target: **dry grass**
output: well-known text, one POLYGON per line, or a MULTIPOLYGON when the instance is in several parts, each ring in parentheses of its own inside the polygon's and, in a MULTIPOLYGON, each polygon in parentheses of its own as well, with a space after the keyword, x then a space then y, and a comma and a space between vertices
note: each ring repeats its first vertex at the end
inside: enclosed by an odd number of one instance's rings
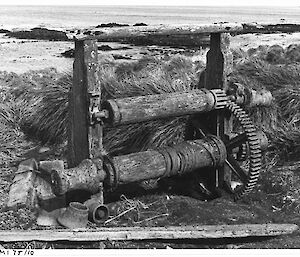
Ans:
MULTIPOLYGON (((257 126, 268 134, 275 152, 279 159, 288 160, 294 153, 298 153, 299 137, 298 133, 299 107, 299 98, 300 64, 291 62, 291 57, 286 58, 286 64, 275 65, 266 61, 267 55, 277 53, 284 57, 289 56, 291 51, 295 51, 298 47, 292 46, 282 52, 277 45, 269 49, 264 46, 246 53, 241 50, 234 50, 235 66, 234 71, 230 78, 230 83, 239 83, 247 87, 258 90, 265 89, 270 90, 275 98, 272 106, 247 109, 257 126)), ((11 130, 2 138, 3 142, 12 140, 13 133, 22 134, 23 132, 32 140, 36 140, 42 144, 58 144, 66 141, 66 119, 68 100, 68 90, 72 83, 71 73, 59 74, 53 70, 33 72, 17 77, 15 74, 3 73, 0 83, 12 97, 5 95, 1 102, 5 104, 1 114, 6 123, 1 125, 11 130)), ((102 88, 102 99, 164 93, 191 90, 197 85, 199 76, 199 66, 186 57, 175 56, 167 61, 151 57, 147 57, 129 64, 118 64, 111 58, 102 56, 99 74, 102 88)), ((174 144, 184 139, 186 121, 186 117, 133 124, 106 129, 104 137, 104 146, 111 154, 121 154, 153 148, 158 146, 174 144)))
MULTIPOLYGON (((99 74, 103 90, 102 99, 164 93, 169 92, 174 92, 191 90, 197 82, 196 66, 189 59, 179 56, 177 56, 166 62, 162 62, 155 58, 145 58, 130 65, 117 65, 109 59, 102 58, 101 69, 99 74)), ((32 111, 21 120, 21 128, 29 137, 37 140, 44 144, 54 144, 61 143, 66 140, 67 108, 67 104, 68 90, 72 83, 72 78, 70 74, 65 74, 53 83, 49 83, 41 89, 35 91, 35 101, 30 102, 30 108, 32 111)), ((142 150, 167 144, 173 144, 178 140, 182 140, 185 126, 185 118, 174 118, 161 121, 156 121, 146 122, 142 124, 133 124, 105 130, 104 145, 109 152, 114 153, 142 150)))
MULTIPOLYGON (((72 83, 72 74, 60 74, 53 70, 44 71, 27 73, 20 76, 10 73, 2 73, 0 80, 1 91, 0 96, 0 128, 2 132, 0 136, 0 159, 2 172, 12 173, 13 169, 10 162, 19 160, 25 151, 33 145, 25 140, 25 136, 32 141, 42 144, 60 144, 66 140, 66 119, 68 100, 68 90, 72 83)), ((295 159, 300 153, 300 134, 299 124, 300 90, 298 86, 300 82, 300 64, 289 61, 284 64, 277 65, 269 63, 264 59, 258 59, 259 53, 253 56, 237 51, 234 71, 230 78, 231 83, 239 83, 257 90, 266 89, 271 91, 275 99, 271 107, 247 108, 257 126, 266 132, 271 142, 272 147, 267 155, 268 160, 263 183, 274 183, 283 193, 280 198, 283 204, 290 204, 289 199, 297 199, 299 192, 297 186, 299 181, 294 173, 287 176, 282 169, 279 173, 274 167, 286 161, 295 159)), ((102 100, 111 98, 165 93, 192 90, 198 82, 199 72, 199 66, 188 58, 180 56, 174 56, 170 60, 164 61, 154 58, 146 58, 130 64, 118 64, 109 58, 102 58, 101 69, 99 73, 103 89, 102 100)), ((104 147, 112 154, 124 154, 135 151, 139 151, 166 145, 172 145, 184 140, 187 117, 181 117, 129 125, 106 129, 104 136, 104 147)), ((7 192, 9 183, 5 182, 5 187, 3 192, 7 192)), ((299 201, 293 201, 293 206, 300 206, 299 201)))

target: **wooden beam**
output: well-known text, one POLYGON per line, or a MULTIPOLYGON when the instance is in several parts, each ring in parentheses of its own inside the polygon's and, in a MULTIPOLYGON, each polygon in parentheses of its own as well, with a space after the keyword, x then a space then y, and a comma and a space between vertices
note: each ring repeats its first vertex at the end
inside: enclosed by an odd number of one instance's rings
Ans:
POLYGON ((289 33, 292 32, 300 32, 300 24, 296 24, 286 23, 279 24, 257 23, 249 23, 247 24, 242 24, 243 28, 242 34, 243 33, 256 33, 260 32, 262 33, 281 32, 289 33))
POLYGON ((132 37, 145 37, 151 35, 163 36, 174 35, 186 35, 199 34, 222 33, 254 33, 258 32, 262 33, 281 32, 300 32, 300 24, 291 24, 283 23, 279 24, 255 23, 215 23, 213 24, 182 25, 160 25, 138 26, 133 26, 117 28, 100 28, 90 29, 90 36, 82 35, 76 35, 76 39, 90 39, 107 40, 118 39, 132 37))
POLYGON ((69 94, 69 115, 68 138, 68 162, 69 168, 77 166, 83 159, 91 158, 91 150, 93 143, 92 130, 96 130, 96 127, 90 128, 90 114, 91 110, 98 100, 100 106, 100 99, 101 93, 97 70, 98 60, 97 46, 95 40, 75 40, 75 59, 73 67, 73 85, 69 94), (92 101, 90 97, 91 93, 94 97, 92 101))
POLYGON ((161 239, 203 239, 226 238, 239 238, 265 236, 275 236, 292 233, 298 230, 298 226, 294 224, 244 224, 240 225, 215 225, 189 226, 153 227, 125 227, 103 228, 88 230, 6 230, 0 231, 0 242, 38 241, 103 241, 110 240, 115 241, 122 240, 138 240, 161 239))
POLYGON ((212 24, 190 25, 160 25, 140 26, 136 26, 116 28, 98 28, 90 30, 91 35, 87 36, 83 35, 76 35, 76 38, 85 39, 89 39, 91 38, 100 40, 111 39, 116 39, 134 37, 146 37, 150 35, 164 36, 171 35, 188 35, 193 34, 225 32, 235 31, 239 31, 243 28, 241 24, 233 23, 227 23, 221 24, 212 24))

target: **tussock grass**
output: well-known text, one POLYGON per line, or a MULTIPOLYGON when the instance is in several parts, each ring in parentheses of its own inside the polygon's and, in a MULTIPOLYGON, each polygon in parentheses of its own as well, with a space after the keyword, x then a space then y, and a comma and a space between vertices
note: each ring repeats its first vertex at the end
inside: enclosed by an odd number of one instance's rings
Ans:
MULTIPOLYGON (((24 134, 31 140, 35 140, 42 144, 59 144, 66 141, 68 91, 72 84, 72 72, 61 74, 52 69, 37 72, 30 72, 19 76, 15 74, 2 72, 0 76, 0 128, 2 132, 0 136, 0 154, 1 162, 12 160, 18 156, 18 151, 22 152, 29 145, 24 139, 24 134)), ((291 57, 298 48, 294 46, 283 51, 276 46, 269 53, 267 47, 262 47, 246 52, 239 50, 234 51, 235 63, 234 71, 230 77, 230 84, 237 83, 256 90, 266 89, 271 91, 274 97, 273 106, 265 107, 247 108, 256 125, 268 135, 271 143, 271 148, 267 154, 269 162, 266 167, 267 172, 273 167, 287 161, 295 159, 299 156, 300 148, 299 110, 300 104, 300 65, 295 58, 291 57), (276 58, 277 52, 284 61, 279 65, 276 58)), ((189 58, 177 55, 167 60, 163 60, 151 57, 147 57, 131 63, 118 63, 108 57, 101 57, 99 74, 102 90, 102 100, 113 98, 166 93, 193 90, 198 83, 199 77, 199 64, 192 62, 189 58)), ((106 128, 104 132, 104 148, 113 155, 122 154, 154 148, 165 145, 172 145, 184 140, 185 134, 187 117, 181 117, 120 126, 113 128, 106 128)))
MULTIPOLYGON (((299 91, 298 86, 300 79, 300 65, 286 61, 286 64, 276 65, 270 63, 265 60, 269 50, 264 46, 247 53, 238 48, 234 52, 235 60, 239 59, 230 78, 230 83, 239 83, 247 87, 257 90, 265 89, 270 90, 275 98, 274 103, 269 107, 252 108, 248 110, 258 127, 268 134, 275 149, 283 149, 284 155, 296 148, 298 138, 297 131, 299 116, 299 91)), ((2 114, 7 125, 25 133, 29 138, 34 139, 44 144, 58 144, 64 142, 67 137, 66 133, 67 119, 68 91, 72 84, 72 73, 59 74, 51 69, 51 70, 25 74, 20 77, 8 73, 2 74, 0 85, 9 89, 12 99, 2 99, 8 107, 3 109, 2 114)), ((178 55, 173 57, 166 61, 152 57, 145 57, 140 60, 129 63, 117 63, 111 58, 104 55, 100 57, 101 62, 99 74, 102 90, 102 100, 113 98, 165 93, 192 90, 197 85, 199 78, 199 67, 188 58, 178 55)), ((150 148, 178 142, 184 139, 186 117, 128 125, 115 128, 109 128, 105 130, 104 141, 105 148, 113 154, 144 150, 150 148)), ((287 55, 280 47, 274 46, 269 49, 273 54, 279 52, 283 57, 287 55)), ((289 51, 294 50, 294 45, 289 51)))
POLYGON ((69 88, 72 83, 72 77, 68 74, 64 74, 54 83, 49 83, 44 87, 35 91, 35 99, 28 104, 31 111, 27 113, 21 121, 21 129, 30 137, 38 140, 45 144, 55 144, 62 143, 64 139, 66 139, 67 114, 68 98, 68 94, 69 88))
POLYGON ((249 50, 247 56, 240 54, 238 58, 235 62, 236 66, 230 79, 232 83, 239 83, 251 89, 260 90, 266 89, 271 91, 274 98, 272 105, 268 107, 264 107, 246 108, 251 116, 257 127, 265 132, 269 138, 270 144, 266 157, 264 171, 261 177, 261 189, 266 193, 271 195, 275 199, 278 209, 283 210, 294 210, 299 212, 300 201, 299 200, 299 193, 300 179, 297 173, 300 167, 299 161, 300 151, 300 129, 299 125, 300 91, 300 64, 298 58, 300 51, 299 46, 292 45, 285 49, 278 46, 270 47, 261 47, 249 50))
POLYGON ((290 49, 295 49, 295 46, 284 49, 276 45, 271 47, 260 47, 250 52, 246 58, 243 56, 236 64, 234 71, 230 78, 230 84, 238 83, 255 90, 267 90, 271 91, 274 98, 272 105, 268 107, 264 107, 246 108, 259 129, 263 130, 268 136, 272 144, 272 148, 276 154, 278 161, 282 162, 296 157, 299 151, 299 145, 300 133, 299 127, 300 87, 300 63, 293 62, 288 54, 290 49), (281 63, 268 61, 267 56, 276 53, 282 58, 281 63))
MULTIPOLYGON (((24 140, 24 134, 20 128, 21 121, 23 117, 27 115, 27 102, 23 99, 17 99, 11 94, 8 91, 4 98, 3 96, 0 100, 0 155, 0 167, 5 167, 9 162, 18 160, 18 158, 23 150, 28 147, 29 143, 24 140)), ((1 91, 4 95, 5 90, 1 91)))
MULTIPOLYGON (((112 63, 110 59, 102 59, 99 73, 102 89, 102 100, 112 98, 125 97, 192 90, 197 82, 196 66, 187 58, 176 56, 166 62, 162 62, 155 58, 144 58, 129 65, 112 63)), ((21 121, 21 129, 31 138, 36 139, 44 144, 56 144, 65 141, 67 137, 66 133, 67 119, 68 91, 72 83, 72 78, 71 73, 66 73, 54 82, 35 91, 35 96, 36 100, 30 103, 32 111, 21 121)), ((172 144, 178 140, 183 140, 183 136, 186 118, 174 118, 161 121, 156 121, 146 122, 142 124, 132 124, 106 129, 104 135, 104 145, 107 150, 113 154, 117 153, 143 150, 167 144, 172 144)))

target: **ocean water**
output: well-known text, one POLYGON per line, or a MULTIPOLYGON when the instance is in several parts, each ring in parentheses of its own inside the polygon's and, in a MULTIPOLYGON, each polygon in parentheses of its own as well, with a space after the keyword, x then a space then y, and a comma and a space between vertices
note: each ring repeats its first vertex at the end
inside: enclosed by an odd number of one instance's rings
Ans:
POLYGON ((300 23, 300 7, 267 7, 240 7, 236 6, 230 7, 198 7, 192 6, 187 7, 153 6, 0 6, 0 29, 27 28, 32 28, 37 26, 42 27, 61 29, 69 28, 85 28, 103 23, 114 22, 132 24, 143 22, 149 24, 198 24, 218 22, 261 22, 276 23, 284 21, 291 23, 300 23))

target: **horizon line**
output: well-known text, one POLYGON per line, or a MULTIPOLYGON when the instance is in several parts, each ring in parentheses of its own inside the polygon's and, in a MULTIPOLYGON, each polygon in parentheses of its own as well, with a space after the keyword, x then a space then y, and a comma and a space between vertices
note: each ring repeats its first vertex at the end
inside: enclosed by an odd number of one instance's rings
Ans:
POLYGON ((269 5, 263 4, 265 5, 257 5, 245 4, 237 5, 231 4, 209 5, 194 5, 174 4, 151 4, 153 5, 147 4, 50 4, 52 3, 44 4, 10 4, 8 3, 4 4, 0 3, 0 6, 120 6, 141 7, 146 7, 144 6, 151 7, 168 7, 172 6, 191 7, 300 7, 300 5, 299 4, 295 5, 285 5, 279 4, 269 5))

